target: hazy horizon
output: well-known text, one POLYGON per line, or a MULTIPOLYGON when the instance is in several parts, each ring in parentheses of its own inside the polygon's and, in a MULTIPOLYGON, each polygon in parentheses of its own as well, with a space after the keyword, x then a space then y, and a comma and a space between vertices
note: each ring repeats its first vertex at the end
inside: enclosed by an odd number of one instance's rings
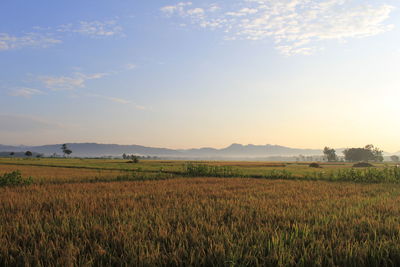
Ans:
POLYGON ((325 146, 337 148, 358 147, 373 144, 385 151, 393 153, 400 151, 399 101, 400 97, 400 3, 395 0, 336 0, 314 1, 298 0, 276 1, 264 0, 178 1, 155 1, 135 2, 118 0, 62 1, 42 0, 38 2, 28 2, 20 0, 3 0, 0 11, 0 65, 3 70, 0 74, 0 145, 33 145, 94 142, 108 144, 123 144, 182 149, 207 147, 222 148, 234 143, 245 144, 273 144, 296 148, 321 149, 325 146))
MULTIPOLYGON (((289 148, 293 149, 312 150, 319 150, 323 151, 323 147, 306 147, 290 146, 278 144, 247 144, 233 143, 217 147, 208 146, 194 147, 173 147, 157 146, 137 144, 134 143, 130 144, 108 143, 88 142, 58 142, 56 143, 34 144, 35 145, 17 144, 0 144, 0 145, 20 147, 36 147, 53 145, 68 144, 92 144, 105 145, 128 146, 138 146, 167 149, 176 150, 204 149, 205 148, 218 149, 216 150, 228 148, 233 145, 240 145, 244 147, 249 146, 276 146, 289 148)), ((384 152, 392 154, 400 152, 396 150, 384 150, 384 152)), ((331 147, 337 149, 343 149, 355 147, 356 146, 348 146, 344 147, 331 147)), ((359 147, 364 147, 363 145, 359 147)), ((380 146, 375 146, 378 147, 380 146)))

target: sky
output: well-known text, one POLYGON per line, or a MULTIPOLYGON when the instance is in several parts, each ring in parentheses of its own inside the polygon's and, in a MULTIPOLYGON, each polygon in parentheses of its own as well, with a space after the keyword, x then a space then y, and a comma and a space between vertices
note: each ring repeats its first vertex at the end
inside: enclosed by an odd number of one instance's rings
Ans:
POLYGON ((0 144, 17 145, 36 145, 71 142, 91 142, 121 144, 134 144, 167 148, 225 147, 232 143, 251 144, 275 144, 300 148, 357 147, 372 144, 389 152, 400 152, 400 0, 205 0, 200 1, 72 0, 2 0, 0 6, 0 144))

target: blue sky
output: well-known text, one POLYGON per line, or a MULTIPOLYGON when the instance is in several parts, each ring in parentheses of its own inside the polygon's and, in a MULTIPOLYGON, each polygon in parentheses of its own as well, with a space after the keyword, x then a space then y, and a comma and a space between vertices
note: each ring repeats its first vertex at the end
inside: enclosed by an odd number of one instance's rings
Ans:
POLYGON ((41 144, 71 142, 93 142, 143 145, 182 148, 207 146, 224 147, 231 143, 276 144, 298 147, 320 148, 326 145, 336 147, 361 146, 372 143, 388 151, 399 151, 400 79, 400 3, 396 0, 359 1, 355 0, 306 0, 164 1, 89 0, 85 1, 37 1, 3 0, 0 7, 0 144, 41 144))

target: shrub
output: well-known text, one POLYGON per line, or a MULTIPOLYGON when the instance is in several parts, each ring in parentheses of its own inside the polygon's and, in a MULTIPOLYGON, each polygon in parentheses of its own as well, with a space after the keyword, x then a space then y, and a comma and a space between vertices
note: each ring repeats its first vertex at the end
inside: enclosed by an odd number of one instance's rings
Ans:
POLYGON ((312 163, 308 165, 310 166, 308 167, 313 168, 321 168, 320 164, 316 163, 312 163))
POLYGON ((194 177, 241 177, 242 175, 239 171, 228 166, 212 166, 201 164, 186 163, 184 167, 184 174, 194 177))
POLYGON ((17 170, 10 173, 7 173, 1 176, 0 177, 0 186, 13 186, 24 185, 28 185, 33 183, 33 181, 32 177, 27 178, 23 178, 20 171, 17 170))
POLYGON ((113 180, 110 181, 120 181, 118 182, 125 181, 138 181, 165 180, 174 178, 174 175, 166 173, 142 173, 132 172, 132 173, 124 175, 118 176, 113 180))
POLYGON ((265 174, 264 178, 271 179, 294 179, 295 177, 290 171, 284 170, 271 170, 265 174))
POLYGON ((373 167, 375 166, 367 162, 360 162, 353 165, 354 168, 358 168, 369 167, 373 167))
POLYGON ((383 182, 390 183, 400 183, 400 169, 395 167, 387 167, 380 169, 376 168, 358 169, 353 168, 349 169, 344 169, 333 172, 326 176, 327 180, 340 181, 347 181, 369 183, 379 183, 383 182))

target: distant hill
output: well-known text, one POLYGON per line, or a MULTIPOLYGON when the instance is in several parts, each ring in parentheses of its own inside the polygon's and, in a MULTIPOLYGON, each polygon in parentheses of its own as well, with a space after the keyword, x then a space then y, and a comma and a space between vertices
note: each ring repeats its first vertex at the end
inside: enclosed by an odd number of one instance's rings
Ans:
POLYGON ((303 149, 291 148, 282 146, 274 145, 251 145, 253 144, 245 145, 237 144, 233 144, 225 148, 220 149, 208 148, 193 149, 183 150, 179 150, 182 154, 193 157, 198 156, 198 157, 205 156, 228 157, 258 157, 281 156, 296 156, 301 154, 305 156, 318 155, 322 155, 322 150, 310 149, 303 149))
MULTIPOLYGON (((309 156, 313 156, 322 155, 322 150, 316 149, 303 149, 293 148, 276 145, 250 145, 233 144, 225 148, 220 149, 210 148, 188 149, 174 149, 147 147, 138 145, 124 145, 108 144, 86 143, 69 143, 68 146, 73 152, 72 156, 80 157, 120 156, 124 153, 129 154, 134 154, 144 156, 156 156, 166 158, 189 158, 210 159, 214 158, 221 159, 250 158, 281 157, 296 156, 300 155, 309 156)), ((55 145, 33 146, 14 146, 0 145, 0 152, 23 152, 29 150, 33 152, 40 153, 49 156, 55 154, 62 155, 61 144, 53 144, 55 145)))
MULTIPOLYGON (((108 144, 86 143, 70 143, 66 145, 73 151, 72 156, 83 157, 89 157, 112 156, 120 156, 124 153, 130 154, 147 155, 157 155, 162 156, 175 155, 176 151, 171 149, 157 148, 146 147, 137 145, 122 145, 108 144)), ((20 152, 29 150, 32 151, 45 154, 47 156, 52 155, 55 153, 59 155, 62 154, 61 148, 61 144, 54 144, 56 145, 32 146, 6 146, 0 145, 0 151, 15 152, 20 152)))

